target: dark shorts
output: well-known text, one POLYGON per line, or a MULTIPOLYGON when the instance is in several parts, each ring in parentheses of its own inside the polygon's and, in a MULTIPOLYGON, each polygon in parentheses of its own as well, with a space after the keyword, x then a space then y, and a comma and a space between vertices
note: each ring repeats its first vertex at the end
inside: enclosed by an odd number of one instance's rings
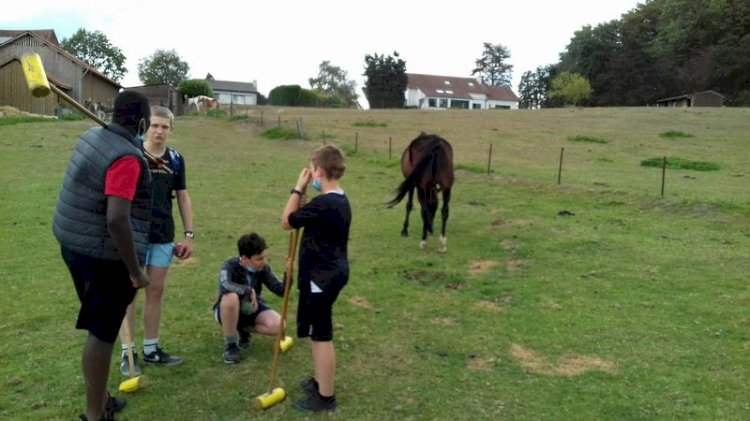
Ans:
MULTIPOLYGON (((264 302, 259 301, 258 306, 258 310, 251 314, 246 314, 241 311, 240 312, 237 325, 237 329, 241 330, 245 328, 249 328, 254 327, 256 323, 256 319, 259 314, 272 308, 266 306, 264 302)), ((221 317, 219 309, 219 303, 214 305, 214 317, 217 322, 221 325, 221 317)))
POLYGON ((62 246, 61 254, 71 274, 81 306, 79 311, 76 328, 86 330, 99 339, 108 343, 114 343, 118 335, 127 307, 133 300, 136 290, 132 285, 127 268, 121 260, 114 261, 95 258, 71 251, 62 246))
POLYGON ((308 291, 300 291, 299 303, 297 314, 297 336, 300 338, 309 337, 314 341, 331 341, 333 337, 332 308, 340 292, 346 284, 346 278, 341 276, 341 279, 333 280, 323 288, 322 292, 313 293, 308 291))

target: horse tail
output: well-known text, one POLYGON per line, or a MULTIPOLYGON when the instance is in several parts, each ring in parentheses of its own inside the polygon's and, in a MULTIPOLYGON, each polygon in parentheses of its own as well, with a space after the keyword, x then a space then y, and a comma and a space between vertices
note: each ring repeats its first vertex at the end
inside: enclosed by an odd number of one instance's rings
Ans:
POLYGON ((435 152, 434 150, 423 156, 406 179, 398 186, 396 196, 390 201, 385 204, 390 208, 399 203, 406 195, 410 191, 415 187, 419 178, 431 163, 434 158, 435 152))

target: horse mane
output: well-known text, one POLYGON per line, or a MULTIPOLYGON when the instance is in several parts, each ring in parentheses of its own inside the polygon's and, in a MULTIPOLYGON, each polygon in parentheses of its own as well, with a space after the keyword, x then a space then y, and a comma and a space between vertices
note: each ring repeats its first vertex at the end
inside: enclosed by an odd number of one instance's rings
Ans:
POLYGON ((419 180, 424 174, 429 166, 432 170, 432 178, 436 177, 436 167, 435 162, 438 156, 439 150, 445 145, 449 150, 452 149, 449 143, 437 135, 429 135, 422 131, 419 136, 412 141, 408 147, 410 151, 410 157, 414 157, 413 152, 415 147, 424 142, 434 142, 432 145, 427 147, 409 175, 398 187, 396 196, 390 201, 385 204, 390 208, 401 202, 409 191, 415 188, 419 180))

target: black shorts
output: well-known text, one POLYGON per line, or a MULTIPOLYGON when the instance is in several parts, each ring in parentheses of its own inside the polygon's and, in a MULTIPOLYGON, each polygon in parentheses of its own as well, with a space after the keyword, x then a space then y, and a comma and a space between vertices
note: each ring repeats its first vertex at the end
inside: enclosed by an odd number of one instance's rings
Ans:
MULTIPOLYGON (((260 313, 271 309, 270 307, 266 306, 264 302, 260 301, 258 303, 258 310, 251 314, 246 314, 241 311, 239 312, 239 316, 237 324, 237 329, 242 330, 246 328, 251 328, 255 326, 257 317, 260 313)), ((214 305, 214 317, 216 321, 220 324, 222 324, 221 320, 221 316, 219 307, 219 303, 214 305)))
POLYGON ((137 291, 132 285, 127 268, 122 260, 105 260, 84 255, 61 247, 61 254, 71 274, 81 306, 79 311, 76 328, 86 330, 99 339, 108 343, 114 343, 118 335, 127 307, 133 300, 137 291))
POLYGON ((309 337, 314 341, 331 341, 333 337, 332 308, 340 292, 346 284, 346 277, 341 277, 338 279, 333 279, 323 288, 322 292, 313 293, 309 291, 304 291, 300 290, 300 294, 297 315, 297 336, 300 338, 309 337))

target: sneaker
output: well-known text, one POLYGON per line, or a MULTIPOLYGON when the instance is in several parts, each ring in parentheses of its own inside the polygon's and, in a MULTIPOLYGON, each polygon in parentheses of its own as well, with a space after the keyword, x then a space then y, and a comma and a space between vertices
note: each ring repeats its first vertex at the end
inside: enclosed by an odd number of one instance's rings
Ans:
POLYGON ((251 337, 249 333, 240 332, 240 339, 238 344, 239 348, 246 349, 250 347, 251 343, 251 337))
POLYGON ((169 354, 159 347, 157 345, 156 351, 149 354, 143 352, 143 358, 144 362, 150 363, 163 366, 169 366, 178 365, 182 363, 182 358, 175 356, 169 354))
POLYGON ((317 393, 318 389, 315 386, 315 381, 314 377, 308 377, 299 381, 298 385, 304 392, 309 393, 317 393))
MULTIPOLYGON (((105 415, 104 413, 100 418, 99 421, 116 421, 113 414, 105 411, 105 415)), ((81 421, 88 421, 88 419, 84 413, 83 413, 79 415, 81 421)))
POLYGON ((294 402, 295 407, 300 410, 314 412, 335 412, 337 407, 335 398, 330 402, 324 402, 320 397, 318 393, 314 393, 304 399, 299 399, 294 402))
POLYGON ((127 404, 127 400, 123 398, 115 397, 108 393, 108 400, 106 404, 105 409, 106 413, 110 413, 113 414, 122 411, 127 404))
MULTIPOLYGON (((126 354, 121 357, 120 371, 123 376, 131 377, 130 376, 129 364, 127 354, 126 354)), ((138 361, 138 354, 135 352, 133 352, 134 368, 134 377, 142 375, 142 371, 138 361)))
POLYGON ((226 364, 233 364, 240 363, 241 359, 238 346, 236 344, 226 345, 223 354, 223 359, 226 364))

